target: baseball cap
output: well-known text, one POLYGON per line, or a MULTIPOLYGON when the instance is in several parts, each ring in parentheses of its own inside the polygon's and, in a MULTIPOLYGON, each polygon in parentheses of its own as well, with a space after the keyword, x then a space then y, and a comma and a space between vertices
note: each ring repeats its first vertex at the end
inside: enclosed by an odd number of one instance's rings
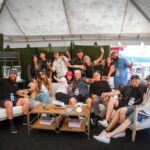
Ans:
POLYGON ((139 79, 139 76, 137 75, 132 75, 131 77, 131 81, 133 79, 139 79))
POLYGON ((66 74, 66 76, 73 76, 73 75, 72 71, 68 71, 66 74))
POLYGON ((15 69, 11 69, 9 73, 16 73, 17 75, 17 70, 15 69))

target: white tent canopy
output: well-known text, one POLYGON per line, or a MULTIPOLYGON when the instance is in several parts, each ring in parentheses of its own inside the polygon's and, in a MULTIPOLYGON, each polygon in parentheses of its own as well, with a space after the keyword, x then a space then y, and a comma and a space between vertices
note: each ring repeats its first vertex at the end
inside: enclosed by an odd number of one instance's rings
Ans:
POLYGON ((26 47, 27 43, 32 47, 39 47, 48 46, 49 43, 55 46, 65 46, 70 45, 71 40, 76 44, 89 45, 93 45, 95 41, 100 45, 117 45, 119 40, 124 45, 138 45, 142 41, 146 44, 150 45, 150 0, 41 0, 0 0, 0 33, 4 34, 4 47, 10 44, 10 47, 26 47))

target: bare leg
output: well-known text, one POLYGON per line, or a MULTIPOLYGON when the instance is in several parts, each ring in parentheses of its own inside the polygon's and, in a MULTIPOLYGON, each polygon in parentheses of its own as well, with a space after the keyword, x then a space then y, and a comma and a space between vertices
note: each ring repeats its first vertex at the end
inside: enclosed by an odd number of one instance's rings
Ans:
POLYGON ((106 134, 105 136, 106 138, 110 138, 113 137, 113 136, 118 134, 126 130, 131 123, 129 119, 127 118, 122 124, 113 131, 106 134))
POLYGON ((124 122, 127 116, 126 115, 127 111, 127 107, 124 107, 120 108, 120 123, 124 122))
POLYGON ((93 102, 92 98, 88 98, 86 101, 86 105, 87 104, 89 108, 92 108, 92 100, 93 102))
POLYGON ((6 109, 6 112, 8 119, 13 119, 13 106, 12 102, 8 100, 9 101, 6 101, 4 105, 6 109))
POLYGON ((16 105, 18 106, 22 106, 23 110, 23 114, 26 115, 28 114, 29 108, 29 100, 26 98, 19 98, 19 99, 16 105))
POLYGON ((70 98, 69 102, 71 105, 75 105, 73 104, 77 103, 77 101, 73 96, 72 98, 70 98))
POLYGON ((120 118, 120 109, 118 109, 111 121, 106 129, 106 131, 109 131, 119 122, 120 118))
POLYGON ((106 120, 109 121, 112 114, 114 108, 118 106, 118 100, 113 97, 111 97, 109 101, 108 101, 106 115, 106 120))

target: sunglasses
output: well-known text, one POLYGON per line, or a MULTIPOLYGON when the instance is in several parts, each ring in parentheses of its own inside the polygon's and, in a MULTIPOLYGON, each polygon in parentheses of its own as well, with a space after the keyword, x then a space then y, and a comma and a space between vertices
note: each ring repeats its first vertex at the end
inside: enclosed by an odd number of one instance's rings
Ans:
POLYGON ((46 74, 45 73, 41 73, 38 75, 42 76, 46 74))

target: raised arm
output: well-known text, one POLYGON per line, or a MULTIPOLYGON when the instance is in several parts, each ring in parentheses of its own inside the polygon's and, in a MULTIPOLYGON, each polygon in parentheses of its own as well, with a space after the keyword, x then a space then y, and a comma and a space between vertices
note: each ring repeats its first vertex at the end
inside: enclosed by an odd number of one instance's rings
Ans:
POLYGON ((93 61, 94 65, 97 65, 103 58, 104 52, 104 48, 102 47, 100 47, 101 53, 99 57, 98 59, 97 57, 97 59, 93 61))
POLYGON ((68 50, 64 53, 66 54, 69 61, 71 61, 71 57, 69 51, 68 50))

